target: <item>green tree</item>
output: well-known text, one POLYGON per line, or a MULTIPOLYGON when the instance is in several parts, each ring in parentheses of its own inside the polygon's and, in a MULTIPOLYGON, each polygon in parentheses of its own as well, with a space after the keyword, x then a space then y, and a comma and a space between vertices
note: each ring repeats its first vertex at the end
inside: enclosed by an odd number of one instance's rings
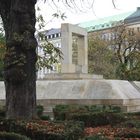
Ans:
POLYGON ((37 58, 36 51, 37 42, 34 36, 36 19, 35 16, 35 8, 36 0, 26 0, 22 1, 18 0, 0 0, 0 15, 2 19, 4 27, 5 32, 6 44, 6 52, 4 60, 4 79, 6 91, 6 100, 7 118, 30 119, 35 117, 36 115, 36 62, 37 58))
POLYGON ((113 57, 113 53, 112 49, 109 48, 109 43, 106 41, 102 39, 101 40, 100 34, 95 34, 89 37, 88 46, 88 57, 89 63, 88 61, 89 65, 89 73, 99 74, 104 76, 104 78, 111 78, 109 79, 115 78, 115 67, 116 65, 113 57))
POLYGON ((114 38, 112 41, 112 45, 114 46, 115 56, 117 59, 119 65, 118 66, 116 70, 116 75, 119 79, 132 80, 140 80, 140 32, 134 31, 134 29, 129 27, 127 27, 127 25, 121 22, 117 23, 116 23, 115 27, 112 29, 112 33, 113 33, 115 37, 114 38))
MULTIPOLYGON (((60 63, 60 60, 63 59, 62 55, 63 55, 60 49, 55 46, 47 40, 45 35, 46 31, 40 31, 38 31, 43 29, 45 30, 44 28, 47 24, 49 22, 46 23, 42 15, 41 14, 42 13, 39 13, 39 14, 36 18, 36 19, 38 25, 38 29, 36 29, 37 34, 36 36, 37 38, 41 38, 42 42, 39 43, 38 46, 37 50, 39 50, 39 49, 43 51, 43 54, 39 54, 38 52, 37 57, 37 61, 36 66, 37 72, 40 69, 47 67, 45 68, 50 69, 52 70, 52 65, 60 63)), ((51 16, 54 17, 49 21, 51 21, 55 18, 59 18, 63 20, 66 18, 65 14, 60 12, 59 13, 55 13, 51 16)), ((37 11, 40 12, 40 11, 40 9, 41 8, 37 7, 37 11)))
POLYGON ((61 63, 60 62, 60 60, 63 59, 63 55, 60 49, 56 47, 51 43, 47 41, 44 42, 44 43, 38 46, 38 48, 43 50, 43 55, 39 55, 38 53, 37 57, 37 61, 36 66, 37 70, 47 67, 45 68, 50 69, 52 70, 52 66, 55 64, 61 63))

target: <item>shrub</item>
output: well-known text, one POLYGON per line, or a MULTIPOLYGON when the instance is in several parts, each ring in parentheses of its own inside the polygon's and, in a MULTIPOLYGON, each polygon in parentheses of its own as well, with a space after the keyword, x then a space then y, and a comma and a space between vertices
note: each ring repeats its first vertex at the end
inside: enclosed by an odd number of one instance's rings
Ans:
POLYGON ((121 112, 121 108, 117 106, 103 105, 90 105, 92 106, 84 105, 56 105, 54 109, 53 108, 54 118, 56 120, 65 120, 69 117, 68 116, 74 113, 96 113, 100 112, 119 113, 121 112))
POLYGON ((119 106, 109 105, 93 105, 89 106, 89 111, 92 112, 107 112, 120 113, 121 112, 121 108, 119 106))
POLYGON ((83 123, 79 122, 67 121, 61 122, 37 121, 28 122, 24 121, 8 120, 4 120, 0 122, 0 131, 4 131, 11 132, 19 133, 27 136, 34 140, 70 140, 78 140, 81 136, 83 133, 84 127, 83 123))
POLYGON ((117 137, 130 138, 140 138, 140 130, 127 128, 125 129, 124 129, 121 131, 117 133, 116 134, 117 137))
POLYGON ((0 119, 4 119, 6 115, 6 110, 4 106, 0 106, 0 119))
POLYGON ((50 116, 46 115, 42 115, 41 117, 40 115, 40 119, 43 120, 50 120, 50 116))
POLYGON ((69 109, 69 105, 56 105, 55 108, 53 108, 54 119, 57 120, 65 120, 66 118, 66 114, 68 113, 69 109))
POLYGON ((133 112, 129 113, 126 113, 127 116, 131 119, 140 119, 140 112, 133 112))
POLYGON ((84 140, 109 140, 109 139, 103 136, 97 135, 93 135, 95 136, 89 136, 84 138, 84 140))
POLYGON ((0 132, 0 140, 31 140, 25 136, 19 134, 13 133, 4 132, 0 132))
POLYGON ((84 127, 84 123, 82 122, 80 122, 76 121, 78 122, 73 121, 69 121, 67 122, 66 120, 65 125, 66 125, 65 134, 65 139, 68 140, 77 140, 83 136, 84 127))
POLYGON ((129 120, 124 122, 120 124, 119 125, 119 126, 127 128, 135 128, 140 129, 140 120, 129 120))
POLYGON ((46 115, 43 115, 44 107, 41 105, 37 105, 37 117, 38 115, 39 119, 44 120, 50 120, 50 116, 46 115))
POLYGON ((110 124, 113 125, 121 122, 125 120, 125 118, 123 114, 117 113, 100 112, 93 113, 89 112, 91 113, 73 113, 69 115, 68 120, 80 121, 84 122, 85 126, 88 127, 95 126, 93 127, 98 126, 110 124))
POLYGON ((39 118, 43 115, 44 107, 41 105, 37 105, 37 115, 39 118))
POLYGON ((118 106, 110 106, 110 110, 112 110, 112 112, 116 113, 120 113, 122 111, 120 107, 118 106))

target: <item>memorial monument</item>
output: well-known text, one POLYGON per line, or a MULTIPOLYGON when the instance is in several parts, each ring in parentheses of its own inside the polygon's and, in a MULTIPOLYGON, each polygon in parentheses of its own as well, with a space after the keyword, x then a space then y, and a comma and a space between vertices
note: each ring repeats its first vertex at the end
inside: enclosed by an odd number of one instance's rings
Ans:
POLYGON ((87 34, 86 30, 80 27, 74 25, 68 24, 62 24, 61 29, 61 35, 62 39, 61 42, 61 46, 64 60, 63 58, 62 63, 62 68, 61 72, 64 73, 88 73, 88 47, 87 38, 87 34))
MULTIPOLYGON (((62 61, 62 66, 61 73, 53 74, 47 74, 45 80, 37 80, 37 103, 44 106, 46 112, 52 112, 53 107, 58 104, 71 104, 100 105, 116 105, 121 107, 123 111, 128 112, 136 112, 140 111, 140 82, 133 81, 131 82, 123 80, 105 80, 102 76, 98 75, 92 75, 88 74, 88 60, 87 55, 88 57, 87 50, 87 34, 85 30, 75 25, 67 24, 62 24, 62 50, 64 57, 62 61)), ((1 104, 5 99, 5 93, 4 86, 3 82, 0 82, 0 89, 1 89, 0 93, 1 104)))
POLYGON ((133 112, 140 111, 140 82, 130 82, 122 80, 106 80, 100 75, 94 75, 88 74, 88 53, 87 34, 86 30, 78 26, 65 23, 66 24, 62 24, 61 31, 62 40, 61 41, 62 48, 63 58, 61 65, 61 73, 49 74, 46 75, 46 81, 37 81, 37 96, 39 103, 47 107, 46 110, 50 110, 47 108, 51 108, 57 104, 84 104, 91 105, 95 104, 110 105, 116 105, 121 107, 123 111, 128 112, 133 112))
POLYGON ((83 79, 102 79, 103 77, 102 75, 98 75, 88 74, 88 48, 87 33, 86 29, 82 28, 78 26, 66 23, 65 23, 61 25, 61 50, 63 54, 63 58, 61 61, 61 72, 59 73, 52 73, 46 74, 45 78, 43 79, 50 80, 70 80, 83 79))

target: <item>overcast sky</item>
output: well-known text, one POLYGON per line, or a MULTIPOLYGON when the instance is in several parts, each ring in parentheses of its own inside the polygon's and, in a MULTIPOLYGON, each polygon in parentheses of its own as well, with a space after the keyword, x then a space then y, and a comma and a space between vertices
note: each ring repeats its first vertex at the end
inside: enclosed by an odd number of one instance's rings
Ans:
MULTIPOLYGON (((70 8, 61 3, 56 3, 56 5, 52 3, 52 0, 47 0, 47 3, 44 4, 43 1, 38 1, 40 2, 36 4, 40 7, 41 11, 40 11, 44 18, 47 24, 46 25, 46 29, 55 28, 59 28, 61 24, 61 23, 65 22, 74 24, 87 21, 101 18, 109 16, 127 12, 136 10, 137 7, 140 7, 140 0, 114 0, 115 2, 116 7, 115 9, 112 3, 112 0, 84 0, 88 2, 86 2, 82 4, 81 5, 80 0, 75 0, 78 8, 70 8), (67 17, 64 21, 60 19, 55 19, 51 20, 52 18, 52 14, 57 12, 65 12, 65 14, 67 17), (81 9, 82 11, 81 13, 78 9, 81 9), (93 4, 92 8, 90 8, 92 4, 93 4), (95 1, 94 2, 94 3, 91 2, 95 1), (83 7, 85 8, 82 8, 83 7)), ((57 0, 53 0, 55 1, 57 0)), ((71 6, 73 6, 72 4, 71 6)))

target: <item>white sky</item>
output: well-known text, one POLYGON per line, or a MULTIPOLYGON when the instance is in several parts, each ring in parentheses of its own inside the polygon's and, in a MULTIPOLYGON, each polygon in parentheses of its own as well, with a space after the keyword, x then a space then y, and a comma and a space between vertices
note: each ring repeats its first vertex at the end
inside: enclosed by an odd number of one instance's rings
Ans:
MULTIPOLYGON (((109 16, 127 12, 131 11, 136 10, 137 7, 140 7, 140 0, 114 0, 117 8, 115 9, 112 3, 112 0, 86 0, 84 0, 88 2, 84 3, 81 7, 80 0, 75 0, 77 6, 81 9, 82 9, 82 12, 79 11, 74 8, 73 9, 68 7, 69 6, 64 6, 64 4, 60 3, 56 3, 56 7, 52 2, 52 0, 47 0, 46 4, 42 1, 40 1, 36 4, 40 7, 41 11, 40 11, 44 18, 47 24, 46 25, 45 29, 56 28, 58 28, 62 25, 60 24, 65 22, 74 24, 87 21, 101 18, 109 16), (67 17, 64 21, 60 19, 56 19, 51 20, 52 18, 52 14, 55 13, 61 9, 62 14, 64 11, 67 17), (93 6, 92 8, 89 7, 93 1, 94 1, 93 6), (82 8, 82 6, 86 7, 88 8, 82 8)), ((56 1, 58 0, 53 0, 56 1)))

